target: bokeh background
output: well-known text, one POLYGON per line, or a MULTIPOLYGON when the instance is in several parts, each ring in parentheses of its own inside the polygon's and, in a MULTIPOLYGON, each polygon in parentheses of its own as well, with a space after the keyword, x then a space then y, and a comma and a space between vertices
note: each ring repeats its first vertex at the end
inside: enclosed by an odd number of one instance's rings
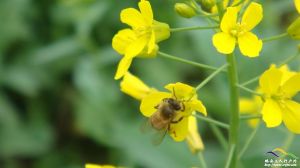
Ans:
MULTIPOLYGON (((128 26, 120 23, 119 14, 122 9, 129 7, 137 7, 138 0, 0 0, 0 168, 83 168, 85 163, 109 164, 130 167, 177 168, 200 166, 197 157, 190 152, 185 142, 177 143, 168 138, 158 147, 153 146, 149 137, 141 133, 139 128, 144 119, 139 111, 139 102, 121 92, 119 88, 119 82, 113 79, 120 56, 111 47, 111 39, 117 31, 128 26)), ((192 85, 200 83, 211 71, 158 57, 154 59, 135 59, 130 71, 138 76, 150 86, 160 89, 166 84, 179 81, 192 85)), ((210 41, 214 31, 208 30, 180 32, 171 35, 170 39, 160 44, 160 50, 180 57, 219 67, 225 62, 225 57, 217 53, 210 41)), ((287 136, 294 139, 287 150, 300 157, 300 137, 291 135, 285 127, 267 129, 263 123, 249 148, 241 160, 241 167, 263 167, 263 160, 270 157, 265 153, 277 147, 287 147, 287 136)), ((296 53, 298 42, 287 38, 266 44, 259 58, 251 59, 241 56, 237 56, 240 81, 244 81, 262 73, 272 63, 277 63, 296 53)), ((292 0, 261 0, 264 6, 264 20, 254 31, 262 38, 282 33, 291 22, 298 16, 292 0)), ((199 95, 206 106, 210 116, 224 122, 228 122, 229 107, 227 79, 225 74, 220 74, 199 91, 199 95)), ((207 24, 205 19, 198 17, 191 19, 180 18, 173 10, 174 0, 151 0, 156 20, 166 22, 172 27, 182 27, 207 24)), ((208 124, 199 120, 199 127, 205 146, 204 155, 210 168, 223 167, 227 153, 220 145, 208 124)), ((252 130, 246 123, 242 121, 240 145, 243 145, 252 130)), ((299 71, 300 58, 290 62, 291 69, 299 71)), ((255 89, 257 82, 248 87, 255 89)), ((242 96, 251 96, 243 91, 242 96)))

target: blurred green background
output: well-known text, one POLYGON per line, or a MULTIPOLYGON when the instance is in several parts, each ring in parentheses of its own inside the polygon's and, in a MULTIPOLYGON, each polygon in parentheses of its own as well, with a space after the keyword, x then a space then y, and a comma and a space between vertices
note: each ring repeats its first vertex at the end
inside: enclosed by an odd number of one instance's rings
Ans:
MULTIPOLYGON (((111 47, 111 39, 117 31, 128 26, 120 23, 119 14, 122 9, 129 7, 137 7, 138 0, 0 0, 0 168, 83 168, 85 163, 111 164, 121 166, 133 167, 176 168, 199 166, 199 160, 189 150, 185 142, 177 143, 168 138, 158 147, 153 146, 150 139, 139 131, 139 127, 144 119, 139 111, 139 102, 119 91, 119 81, 115 81, 113 77, 120 57, 111 47)), ((130 71, 151 86, 160 89, 166 84, 179 81, 192 85, 196 85, 212 72, 158 57, 154 59, 135 59, 130 71)), ((160 43, 160 50, 180 57, 219 67, 224 63, 225 57, 217 53, 211 42, 212 30, 184 32, 172 34, 169 40, 160 43)), ((286 38, 279 41, 266 43, 260 57, 254 59, 238 56, 239 80, 244 81, 262 73, 272 63, 278 63, 297 52, 297 42, 286 38)), ((291 0, 263 0, 264 8, 264 19, 255 31, 261 38, 283 33, 290 22, 298 16, 291 0)), ((254 141, 241 160, 243 167, 262 167, 264 159, 269 157, 265 153, 277 147, 284 146, 288 133, 285 127, 268 129, 262 124, 254 141)), ((228 122, 228 91, 226 75, 220 74, 200 91, 199 95, 208 109, 209 115, 224 122, 228 122)), ((156 20, 166 22, 172 27, 181 27, 199 25, 208 25, 204 18, 182 19, 173 10, 174 1, 168 0, 151 0, 156 20)), ((219 144, 207 123, 199 121, 199 127, 205 146, 204 155, 210 168, 223 167, 227 153, 219 144)), ((300 137, 294 135, 294 139, 288 151, 300 157, 300 137)), ((241 124, 241 146, 244 144, 251 131, 245 122, 241 124)), ((299 58, 290 63, 292 69, 299 71, 299 58)), ((258 84, 252 84, 251 88, 255 88, 258 84)), ((242 96, 251 96, 243 92, 242 96)))

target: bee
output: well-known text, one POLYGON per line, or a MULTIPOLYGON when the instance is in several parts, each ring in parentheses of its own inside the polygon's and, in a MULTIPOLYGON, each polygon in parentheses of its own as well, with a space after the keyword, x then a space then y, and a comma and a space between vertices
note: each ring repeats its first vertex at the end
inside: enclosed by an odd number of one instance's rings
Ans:
POLYGON ((180 117, 178 120, 174 120, 178 117, 176 117, 180 111, 184 111, 185 107, 182 101, 177 100, 176 96, 173 96, 176 98, 165 98, 156 106, 153 108, 157 109, 156 112, 151 115, 146 123, 142 128, 142 132, 145 132, 145 130, 151 130, 151 129, 156 131, 154 138, 151 142, 155 145, 159 145, 163 140, 166 134, 170 129, 170 125, 173 124, 180 122, 183 118, 184 117, 180 117))

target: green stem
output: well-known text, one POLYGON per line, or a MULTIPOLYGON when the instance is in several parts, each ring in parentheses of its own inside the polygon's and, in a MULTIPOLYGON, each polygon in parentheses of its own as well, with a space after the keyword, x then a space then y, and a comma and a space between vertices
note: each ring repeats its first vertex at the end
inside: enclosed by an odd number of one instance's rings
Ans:
MULTIPOLYGON (((300 55, 300 52, 298 52, 294 55, 290 56, 286 59, 282 61, 282 62, 277 65, 279 66, 283 66, 281 65, 287 64, 294 59, 300 55)), ((257 76, 247 81, 242 83, 242 84, 239 85, 241 86, 245 86, 254 82, 258 81, 260 77, 260 76, 261 75, 257 76)))
POLYGON ((234 156, 235 154, 233 153, 237 153, 235 151, 236 146, 234 143, 230 148, 230 149, 227 160, 225 168, 233 167, 231 166, 234 161, 233 158, 234 160, 234 156))
POLYGON ((195 117, 199 119, 207 122, 218 126, 226 129, 229 129, 229 125, 219 121, 206 117, 203 116, 198 114, 194 114, 195 117))
POLYGON ((232 160, 230 167, 234 168, 236 167, 237 159, 237 153, 235 149, 237 148, 238 141, 239 119, 239 90, 237 86, 236 88, 236 84, 238 83, 237 71, 236 66, 236 61, 233 53, 228 55, 227 56, 227 63, 229 64, 228 69, 228 75, 230 90, 230 100, 231 114, 230 123, 229 140, 229 144, 231 149, 233 149, 232 160))
POLYGON ((159 55, 165 58, 166 58, 176 61, 184 63, 195 66, 200 68, 204 68, 210 70, 217 70, 218 68, 211 66, 203 64, 198 63, 193 61, 191 61, 177 57, 174 56, 169 54, 164 53, 159 51, 158 54, 159 55))
POLYGON ((200 161, 201 167, 202 168, 207 168, 207 165, 202 152, 198 152, 198 156, 200 161))
POLYGON ((219 68, 211 74, 197 86, 196 89, 197 91, 201 88, 206 84, 213 78, 228 66, 228 64, 225 64, 219 68))
POLYGON ((240 117, 240 120, 246 120, 255 119, 259 119, 263 116, 260 114, 256 114, 254 115, 240 115, 239 119, 240 117))
POLYGON ((239 85, 237 84, 236 86, 243 90, 258 96, 264 97, 263 96, 262 94, 255 91, 251 89, 245 87, 241 85, 239 85))
POLYGON ((227 151, 228 147, 228 143, 225 138, 223 134, 219 128, 215 125, 210 123, 209 125, 211 128, 216 137, 223 148, 223 149, 227 151))
POLYGON ((278 35, 277 35, 262 39, 262 41, 265 42, 263 43, 268 42, 280 39, 285 37, 288 36, 288 33, 286 32, 278 35))
POLYGON ((194 30, 201 30, 212 29, 219 28, 219 26, 217 25, 215 26, 194 26, 190 27, 176 28, 171 28, 170 30, 172 33, 177 32, 187 31, 194 30))
POLYGON ((257 132, 260 125, 259 123, 254 130, 252 132, 249 137, 248 137, 246 142, 244 146, 240 152, 238 156, 238 159, 240 159, 246 151, 254 138, 257 132))

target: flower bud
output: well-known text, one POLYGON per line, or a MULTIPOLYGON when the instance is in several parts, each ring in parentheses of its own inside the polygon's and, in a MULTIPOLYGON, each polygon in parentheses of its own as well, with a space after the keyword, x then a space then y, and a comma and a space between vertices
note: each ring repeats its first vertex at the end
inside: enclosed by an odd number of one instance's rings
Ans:
POLYGON ((195 9, 191 6, 185 3, 176 3, 175 6, 175 10, 177 13, 178 14, 183 17, 186 18, 191 18, 196 15, 196 13, 195 9))
POLYGON ((288 27, 287 32, 291 37, 293 39, 299 40, 300 38, 300 17, 297 18, 299 19, 297 19, 288 27))
POLYGON ((202 8, 207 11, 210 11, 213 6, 215 6, 216 3, 215 0, 199 0, 202 8))

